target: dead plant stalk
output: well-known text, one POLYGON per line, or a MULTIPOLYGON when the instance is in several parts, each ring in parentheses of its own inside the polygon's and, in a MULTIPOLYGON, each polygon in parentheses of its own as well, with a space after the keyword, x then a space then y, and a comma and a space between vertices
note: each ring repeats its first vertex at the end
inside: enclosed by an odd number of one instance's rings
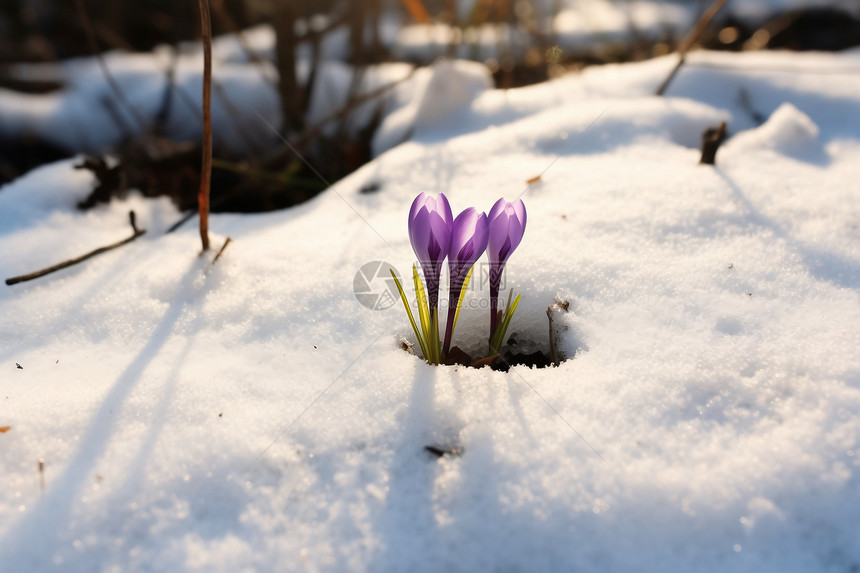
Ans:
POLYGON ((203 94, 203 128, 202 159, 200 185, 198 195, 198 207, 202 248, 205 253, 209 248, 208 222, 212 161, 211 93, 212 75, 212 53, 211 42, 212 38, 209 0, 198 0, 204 55, 203 94))
POLYGON ((668 87, 680 69, 685 64, 687 54, 704 31, 716 15, 726 4, 728 0, 714 0, 707 10, 704 11, 693 30, 687 35, 679 46, 677 50, 679 57, 678 61, 669 74, 658 88, 654 95, 660 96, 664 96, 668 87))

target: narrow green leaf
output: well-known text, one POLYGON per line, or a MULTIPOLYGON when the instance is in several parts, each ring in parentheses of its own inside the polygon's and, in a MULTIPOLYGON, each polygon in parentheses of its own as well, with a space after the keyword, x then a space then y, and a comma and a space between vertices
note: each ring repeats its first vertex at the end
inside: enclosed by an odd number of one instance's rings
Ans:
POLYGON ((519 303, 520 299, 519 293, 514 300, 513 305, 509 309, 504 319, 501 340, 500 338, 499 343, 500 347, 504 340, 504 336, 508 328, 511 321, 513 315, 519 303))
POLYGON ((409 318, 412 327, 417 339, 423 355, 424 355, 426 359, 427 353, 425 343, 421 334, 417 326, 407 300, 406 296, 399 280, 395 274, 393 269, 389 269, 394 280, 409 318))
POLYGON ((520 294, 512 302, 511 298, 514 291, 510 290, 508 299, 505 311, 497 328, 490 341, 489 348, 489 355, 497 354, 504 341, 506 333, 514 313, 520 301, 520 294))
POLYGON ((425 346, 427 350, 425 357, 431 364, 438 364, 441 360, 440 355, 441 353, 438 335, 438 309, 434 309, 434 314, 431 316, 428 299, 424 287, 417 270, 417 266, 413 264, 413 279, 415 286, 419 309, 420 320, 425 342, 425 346))
POLYGON ((423 284, 419 276, 416 265, 413 265, 413 280, 416 293, 420 321, 421 323, 422 329, 426 335, 430 321, 428 301, 423 286, 423 284))

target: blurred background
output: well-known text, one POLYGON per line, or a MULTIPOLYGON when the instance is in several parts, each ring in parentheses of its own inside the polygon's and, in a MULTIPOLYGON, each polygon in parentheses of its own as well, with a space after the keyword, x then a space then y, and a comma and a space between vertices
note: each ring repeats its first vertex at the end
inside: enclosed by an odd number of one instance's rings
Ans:
MULTIPOLYGON (((217 125, 213 210, 255 211, 281 208, 301 202, 367 162, 386 147, 373 140, 382 121, 421 95, 421 70, 444 58, 468 59, 481 65, 495 88, 514 88, 545 81, 595 65, 646 60, 674 52, 715 0, 210 0, 215 49, 215 98, 224 119, 217 125), (259 115, 308 159, 304 162, 266 131, 249 110, 259 115), (254 78, 228 74, 243 64, 253 70, 254 78), (269 100, 248 93, 271 93, 269 100)), ((187 74, 199 84, 199 68, 191 74, 187 60, 199 66, 200 23, 197 0, 149 0, 142 2, 83 0, 4 0, 0 6, 0 186, 47 162, 87 153, 80 167, 96 172, 101 188, 80 205, 86 209, 135 187, 148 195, 168 195, 183 209, 194 209, 199 165, 198 129, 188 129, 190 123, 198 124, 199 90, 187 74), (144 100, 134 83, 142 76, 140 61, 128 57, 139 53, 158 63, 162 95, 144 100), (100 60, 99 72, 76 62, 100 60), (99 108, 101 114, 78 111, 99 108)), ((729 0, 696 38, 692 49, 729 50, 844 50, 860 45, 860 0, 729 0)))

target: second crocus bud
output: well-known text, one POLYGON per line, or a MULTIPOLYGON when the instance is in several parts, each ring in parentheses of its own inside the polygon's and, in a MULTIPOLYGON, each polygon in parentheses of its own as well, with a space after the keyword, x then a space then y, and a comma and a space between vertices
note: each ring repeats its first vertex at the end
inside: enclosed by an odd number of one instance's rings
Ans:
POLYGON ((453 222, 452 212, 447 199, 442 192, 436 197, 421 192, 414 200, 409 213, 408 228, 411 245, 421 265, 427 286, 430 313, 432 314, 438 304, 438 293, 442 263, 449 252, 453 222))
POLYGON ((513 202, 509 202, 501 197, 492 207, 488 216, 489 232, 487 251, 490 264, 490 308, 491 312, 490 327, 490 337, 494 335, 498 326, 498 300, 501 277, 506 261, 520 243, 524 234, 527 219, 525 206, 521 198, 513 202))
POLYGON ((478 212, 473 206, 460 213, 454 221, 448 257, 450 283, 448 300, 449 306, 447 323, 442 355, 447 355, 449 350, 458 306, 465 279, 477 260, 484 252, 488 243, 489 229, 487 216, 482 212, 478 212))

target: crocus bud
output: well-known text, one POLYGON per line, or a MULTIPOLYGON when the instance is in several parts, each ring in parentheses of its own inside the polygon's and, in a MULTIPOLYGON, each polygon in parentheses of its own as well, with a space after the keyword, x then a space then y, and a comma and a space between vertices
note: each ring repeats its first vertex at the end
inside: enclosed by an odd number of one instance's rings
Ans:
POLYGON ((489 231, 487 216, 483 212, 479 212, 473 207, 469 207, 458 215, 454 221, 448 260, 450 282, 449 293, 449 310, 444 345, 444 354, 448 353, 454 326, 454 320, 461 292, 466 276, 477 260, 483 253, 487 247, 489 231))
POLYGON ((498 299, 501 277, 506 261, 522 240, 526 224, 526 210, 523 202, 520 198, 513 202, 508 202, 501 197, 492 207, 488 216, 489 232, 487 251, 490 264, 490 307, 491 313, 490 334, 492 338, 498 324, 498 299))
POLYGON ((447 199, 441 192, 436 198, 422 192, 414 200, 409 214, 408 227, 410 242, 423 270, 428 292, 429 307, 431 314, 438 304, 438 293, 442 263, 447 255, 450 247, 453 224, 453 218, 451 209, 447 199))

